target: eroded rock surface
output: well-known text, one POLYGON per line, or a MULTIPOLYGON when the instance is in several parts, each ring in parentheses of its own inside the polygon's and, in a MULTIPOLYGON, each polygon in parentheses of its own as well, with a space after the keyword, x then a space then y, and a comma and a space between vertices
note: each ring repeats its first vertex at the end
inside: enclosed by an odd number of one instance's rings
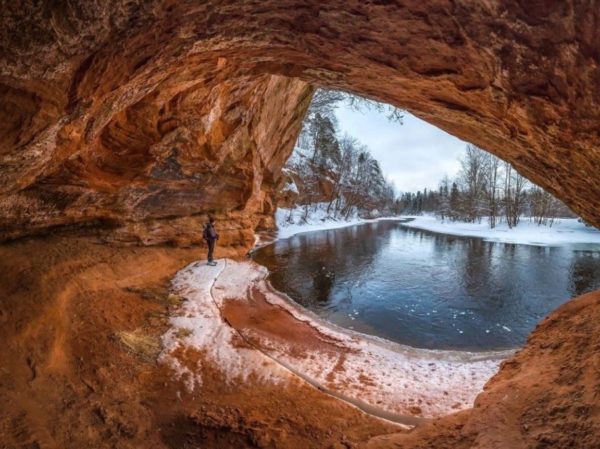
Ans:
MULTIPOLYGON (((289 78, 265 75, 207 86, 194 78, 199 74, 185 74, 189 80, 163 80, 161 91, 155 90, 121 110, 109 110, 103 126, 92 132, 96 118, 92 116, 81 124, 85 131, 67 125, 69 136, 54 136, 37 157, 25 162, 20 154, 14 161, 23 177, 27 177, 29 169, 38 173, 22 188, 6 185, 7 191, 0 200, 4 210, 0 219, 1 237, 8 238, 45 231, 56 226, 90 226, 101 229, 104 238, 114 241, 149 244, 167 242, 183 245, 201 242, 202 225, 208 212, 218 215, 223 246, 249 247, 254 241, 253 230, 260 226, 268 228, 272 219, 274 178, 289 155, 312 91, 307 83, 289 78), (39 161, 47 151, 56 153, 43 163, 39 161), (71 150, 62 156, 64 146, 72 146, 71 150)), ((2 176, 5 181, 13 173, 6 169, 2 176)), ((28 128, 24 125, 19 132, 27 134, 28 128)))
POLYGON ((0 238, 7 239, 67 226, 101 229, 106 239, 130 242, 187 244, 199 240, 198 226, 206 212, 215 212, 224 220, 225 244, 248 247, 254 228, 271 226, 272 187, 292 146, 311 93, 311 83, 352 91, 403 107, 421 117, 512 162, 524 174, 558 196, 586 219, 600 226, 600 134, 600 9, 585 1, 498 2, 436 1, 375 2, 345 1, 129 1, 116 0, 76 2, 13 2, 5 5, 0 28, 0 238))

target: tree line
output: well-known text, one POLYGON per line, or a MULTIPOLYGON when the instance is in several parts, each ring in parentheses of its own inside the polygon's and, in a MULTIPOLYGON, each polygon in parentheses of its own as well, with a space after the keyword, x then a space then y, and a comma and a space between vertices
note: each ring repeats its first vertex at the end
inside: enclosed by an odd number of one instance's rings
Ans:
POLYGON ((304 207, 304 219, 317 207, 325 208, 327 215, 334 218, 346 219, 357 213, 361 215, 383 213, 389 213, 397 204, 394 186, 384 178, 379 162, 372 157, 368 148, 357 139, 347 135, 339 136, 335 114, 335 106, 341 102, 348 102, 352 108, 376 108, 385 112, 380 108, 386 108, 389 119, 401 122, 402 114, 400 110, 342 92, 327 90, 317 90, 304 122, 297 144, 291 157, 285 167, 289 183, 294 182, 294 187, 289 184, 284 188, 298 190, 297 205, 304 207))
POLYGON ((400 196, 398 209, 407 214, 433 213, 442 219, 469 222, 481 222, 485 217, 492 229, 502 220, 511 228, 517 226, 523 216, 528 216, 539 225, 552 225, 557 217, 576 217, 563 203, 541 188, 532 183, 516 171, 512 165, 469 143, 466 148, 466 152, 460 161, 460 171, 453 181, 447 177, 441 180, 438 189, 404 193, 400 196))
POLYGON ((302 206, 304 219, 318 208, 324 209, 327 215, 334 218, 346 219, 357 213, 361 216, 383 214, 390 215, 432 213, 445 220, 472 222, 479 222, 486 219, 492 229, 502 221, 510 228, 516 227, 525 215, 538 224, 551 226, 557 217, 576 217, 562 202, 518 173, 512 165, 469 143, 460 162, 460 171, 454 179, 446 177, 440 181, 438 189, 397 194, 393 185, 384 178, 380 165, 372 156, 368 148, 357 139, 347 135, 339 136, 335 111, 341 103, 358 110, 372 109, 385 114, 390 120, 401 124, 404 112, 400 109, 340 91, 320 89, 314 95, 293 153, 283 170, 289 176, 283 190, 292 190, 296 192, 293 206, 302 206))

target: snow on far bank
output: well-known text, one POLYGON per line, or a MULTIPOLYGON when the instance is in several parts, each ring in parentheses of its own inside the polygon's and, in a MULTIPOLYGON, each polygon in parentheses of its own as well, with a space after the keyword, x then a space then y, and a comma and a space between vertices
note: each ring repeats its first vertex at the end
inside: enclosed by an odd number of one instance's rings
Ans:
MULTIPOLYGON (((381 217, 369 219, 359 217, 357 214, 351 215, 348 220, 332 218, 327 212, 327 203, 318 203, 304 220, 304 208, 301 206, 291 209, 287 209, 281 208, 277 209, 275 216, 278 229, 278 238, 283 239, 288 238, 299 233, 323 230, 336 229, 379 220, 401 218, 399 217, 381 217)), ((378 211, 372 211, 373 216, 378 216, 378 211)))
POLYGON ((557 219, 552 226, 539 226, 526 218, 522 218, 517 227, 509 229, 506 223, 499 223, 494 229, 490 228, 488 223, 485 219, 480 223, 469 223, 446 220, 443 221, 433 216, 406 216, 402 218, 413 218, 413 220, 402 224, 405 226, 440 233, 462 236, 480 237, 487 241, 542 246, 559 246, 573 244, 600 244, 600 231, 591 227, 587 227, 576 219, 557 219))
MULTIPOLYGON (((362 218, 355 214, 350 216, 348 220, 332 218, 326 211, 327 203, 319 203, 304 220, 304 210, 302 206, 291 209, 278 209, 275 214, 278 231, 278 238, 284 239, 300 233, 341 228, 381 220, 401 220, 412 219, 403 223, 404 226, 440 233, 459 236, 479 237, 487 241, 530 245, 537 246, 560 246, 574 244, 587 244, 600 245, 600 230, 587 226, 576 219, 567 218, 555 219, 553 226, 538 225, 528 218, 523 216, 518 226, 510 229, 505 222, 498 223, 492 230, 485 218, 479 223, 469 223, 457 221, 443 220, 431 215, 418 216, 408 215, 390 217, 362 218)), ((377 215, 377 211, 373 211, 373 215, 377 215)))

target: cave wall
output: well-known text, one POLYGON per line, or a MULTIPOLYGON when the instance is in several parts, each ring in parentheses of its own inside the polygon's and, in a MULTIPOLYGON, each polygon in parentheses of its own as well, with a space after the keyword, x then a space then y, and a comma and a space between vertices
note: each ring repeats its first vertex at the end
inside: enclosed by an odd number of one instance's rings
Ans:
POLYGON ((253 229, 271 226, 273 186, 279 181, 281 167, 291 150, 312 91, 312 84, 347 90, 402 107, 458 137, 474 143, 513 163, 522 174, 549 190, 589 221, 600 226, 600 7, 590 1, 342 1, 290 0, 196 1, 138 0, 33 2, 24 0, 4 4, 0 30, 0 238, 4 240, 60 228, 90 228, 109 241, 189 244, 199 240, 199 227, 207 212, 217 213, 225 232, 224 243, 245 248, 251 244, 253 229))
POLYGON ((9 238, 60 228, 74 229, 85 227, 93 230, 106 240, 115 242, 151 244, 168 242, 183 245, 201 242, 202 229, 208 212, 218 217, 222 245, 246 248, 254 242, 253 230, 259 226, 268 227, 272 225, 274 179, 291 152, 297 131, 311 98, 312 88, 302 81, 273 75, 225 81, 210 87, 195 78, 187 82, 164 80, 160 87, 119 112, 114 113, 93 139, 77 132, 67 143, 78 146, 76 151, 51 170, 37 176, 34 182, 1 198, 0 237, 9 238))

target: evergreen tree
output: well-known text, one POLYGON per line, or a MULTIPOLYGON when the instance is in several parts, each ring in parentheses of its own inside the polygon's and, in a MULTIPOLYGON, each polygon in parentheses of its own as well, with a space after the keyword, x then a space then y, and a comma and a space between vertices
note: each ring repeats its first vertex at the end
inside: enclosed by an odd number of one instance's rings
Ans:
POLYGON ((450 212, 449 216, 455 221, 461 214, 461 201, 460 194, 457 183, 453 181, 451 189, 449 202, 450 208, 450 212))

